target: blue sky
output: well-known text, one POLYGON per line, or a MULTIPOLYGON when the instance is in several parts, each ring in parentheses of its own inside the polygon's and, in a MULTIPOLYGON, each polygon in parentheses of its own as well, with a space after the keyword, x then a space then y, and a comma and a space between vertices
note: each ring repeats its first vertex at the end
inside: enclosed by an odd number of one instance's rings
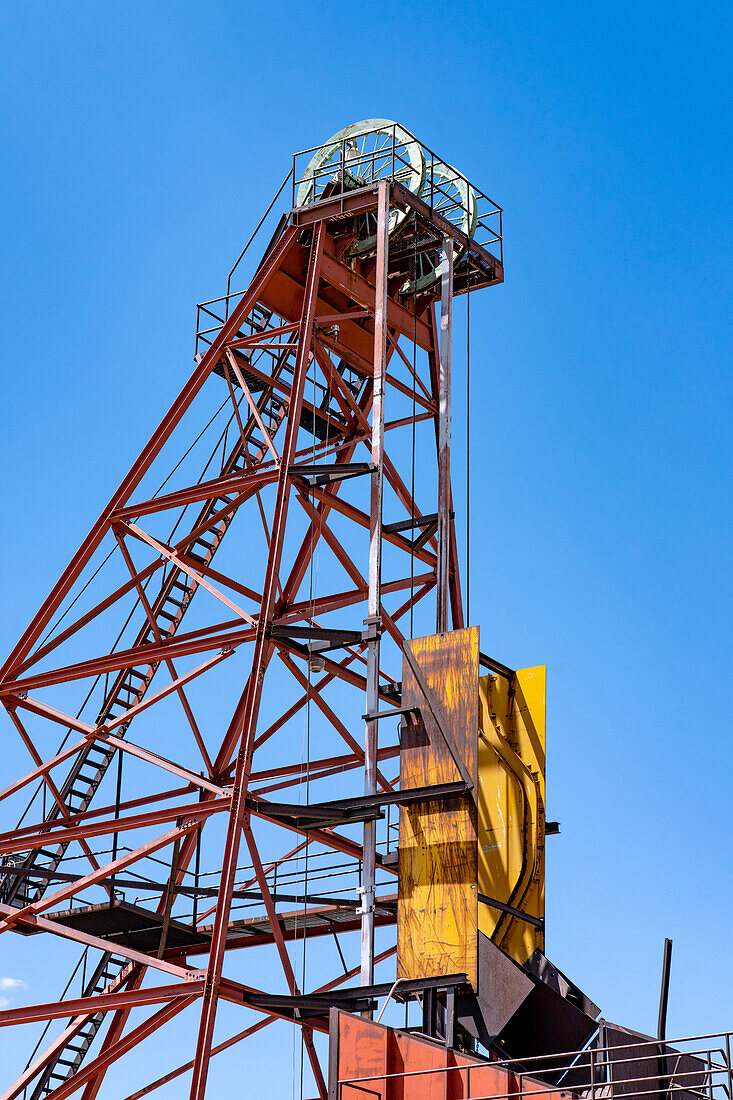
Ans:
MULTIPOLYGON (((9 650, 179 387, 191 365, 194 304, 222 292, 226 272, 289 167, 290 154, 365 116, 400 120, 505 207, 506 283, 471 302, 472 619, 482 625, 482 647, 512 666, 548 663, 548 815, 562 821, 562 834, 548 842, 548 953, 611 1017, 646 1031, 655 1026, 663 937, 674 938, 668 1032, 686 1034, 733 1027, 727 958, 733 900, 730 866, 730 413, 730 5, 722 3, 501 3, 246 4, 226 2, 26 3, 0 7, 1 71, 3 387, 0 491, 5 521, 0 649, 9 650)), ((25 979, 16 966, 2 937, 0 975, 25 979)), ((456 420, 464 416, 463 374, 456 365, 456 420)), ((456 454, 464 455, 463 422, 456 425, 456 454)), ((457 495, 465 472, 456 458, 457 495)))

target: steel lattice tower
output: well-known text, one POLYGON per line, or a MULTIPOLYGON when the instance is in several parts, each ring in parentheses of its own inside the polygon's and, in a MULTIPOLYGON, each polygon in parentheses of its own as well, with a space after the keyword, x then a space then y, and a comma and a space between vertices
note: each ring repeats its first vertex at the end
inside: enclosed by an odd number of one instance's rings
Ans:
POLYGON ((260 1014, 235 1041, 279 1018, 300 1025, 317 1092, 327 1094, 313 1033, 325 1030, 330 990, 367 1012, 374 997, 375 929, 394 927, 395 907, 387 813, 402 797, 387 765, 398 753, 402 652, 412 614, 439 632, 464 625, 450 470, 452 297, 502 281, 500 209, 398 125, 372 119, 295 160, 286 182, 293 197, 245 290, 199 307, 197 354, 192 374, 1 669, 0 698, 31 759, 31 771, 1 791, 7 829, 2 835, 1 931, 75 940, 85 950, 85 981, 59 1000, 0 1013, 0 1024, 68 1019, 2 1097, 97 1097, 109 1066, 187 1008, 193 1043, 183 1059, 192 1098, 204 1098, 211 1054, 230 1045, 213 1041, 217 1010, 223 1001, 260 1014), (305 995, 293 970, 292 945, 330 936, 345 962, 305 995), (282 974, 264 991, 246 981, 249 952, 270 946, 278 953, 282 974), (300 750, 305 713, 319 728, 305 754, 300 750), (16 809, 39 791, 20 827, 16 809), (327 881, 315 871, 333 858, 327 881))

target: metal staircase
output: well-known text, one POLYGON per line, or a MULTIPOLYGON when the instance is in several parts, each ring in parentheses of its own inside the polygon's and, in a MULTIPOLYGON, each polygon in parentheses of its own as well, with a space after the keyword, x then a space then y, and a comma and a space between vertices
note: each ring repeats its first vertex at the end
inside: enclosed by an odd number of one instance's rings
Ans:
MULTIPOLYGON (((30 1096, 30 1100, 43 1100, 77 1071, 96 1036, 104 1020, 104 1013, 99 1013, 88 1018, 77 1032, 71 1037, 58 1055, 42 1072, 30 1096)), ((86 997, 105 992, 110 992, 125 982, 132 971, 134 964, 130 964, 126 959, 111 953, 104 953, 96 968, 84 987, 82 996, 86 997)))

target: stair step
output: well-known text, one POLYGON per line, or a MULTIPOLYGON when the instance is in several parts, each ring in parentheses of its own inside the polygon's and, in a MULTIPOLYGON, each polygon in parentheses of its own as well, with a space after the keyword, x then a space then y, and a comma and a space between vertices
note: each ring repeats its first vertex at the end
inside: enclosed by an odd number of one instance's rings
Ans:
POLYGON ((99 777, 98 771, 89 776, 80 771, 77 774, 75 778, 75 782, 82 782, 89 786, 97 782, 99 777))
POLYGON ((91 761, 92 765, 94 765, 111 754, 108 749, 104 748, 97 743, 92 743, 86 751, 84 755, 86 761, 91 761), (99 757, 99 761, 95 760, 95 757, 99 757))
POLYGON ((183 609, 186 605, 186 601, 180 601, 169 595, 165 599, 164 604, 172 604, 179 609, 183 609))

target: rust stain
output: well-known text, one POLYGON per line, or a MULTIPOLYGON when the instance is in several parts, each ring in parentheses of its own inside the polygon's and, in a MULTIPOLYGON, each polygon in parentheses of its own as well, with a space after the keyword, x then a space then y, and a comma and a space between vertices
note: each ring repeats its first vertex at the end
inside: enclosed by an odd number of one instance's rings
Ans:
MULTIPOLYGON (((397 974, 404 979, 464 973, 475 986, 477 978, 478 878, 477 810, 470 794, 446 800, 403 807, 400 817, 397 974)), ((478 723, 479 633, 477 627, 413 640, 410 645, 430 691, 438 701, 457 749, 476 785, 478 781, 478 723)), ((461 780, 460 774, 407 662, 403 667, 403 706, 421 706, 422 721, 411 724, 403 743, 400 780, 402 789, 461 780)))

